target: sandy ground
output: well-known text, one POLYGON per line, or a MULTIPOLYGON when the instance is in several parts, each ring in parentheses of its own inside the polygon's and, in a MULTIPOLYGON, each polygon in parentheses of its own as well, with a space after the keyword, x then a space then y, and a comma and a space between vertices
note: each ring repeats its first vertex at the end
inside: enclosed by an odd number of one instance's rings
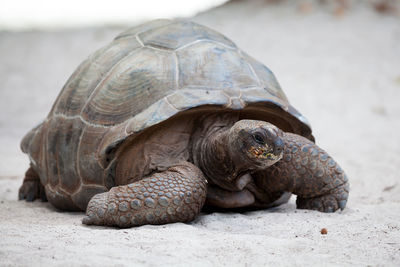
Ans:
POLYGON ((196 16, 194 20, 224 33, 251 55, 263 62, 273 70, 292 103, 310 120, 318 143, 336 159, 347 173, 351 182, 351 193, 347 208, 342 212, 330 214, 295 209, 294 199, 277 209, 243 213, 221 213, 203 214, 194 222, 187 224, 179 223, 161 226, 146 226, 124 230, 99 227, 86 227, 81 224, 83 213, 58 212, 47 203, 38 202, 30 203, 17 201, 17 192, 28 164, 27 157, 19 151, 19 141, 28 130, 45 117, 64 82, 80 62, 92 51, 105 44, 123 28, 80 29, 58 32, 0 32, 0 266, 72 266, 76 265, 91 266, 153 266, 160 265, 189 266, 286 266, 290 265, 385 266, 400 266, 400 140, 400 17, 379 14, 364 4, 353 4, 349 10, 335 14, 331 6, 319 7, 315 5, 299 8, 285 2, 276 4, 265 1, 236 1, 196 16), (328 235, 320 235, 321 228, 328 228, 328 235))

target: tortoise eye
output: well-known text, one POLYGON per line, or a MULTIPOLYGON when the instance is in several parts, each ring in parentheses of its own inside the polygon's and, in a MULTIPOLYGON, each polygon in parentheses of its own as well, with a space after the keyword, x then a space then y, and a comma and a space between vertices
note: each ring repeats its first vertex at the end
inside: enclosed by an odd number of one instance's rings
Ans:
POLYGON ((265 143, 263 137, 259 134, 257 133, 253 135, 254 140, 259 144, 263 144, 262 145, 265 143))

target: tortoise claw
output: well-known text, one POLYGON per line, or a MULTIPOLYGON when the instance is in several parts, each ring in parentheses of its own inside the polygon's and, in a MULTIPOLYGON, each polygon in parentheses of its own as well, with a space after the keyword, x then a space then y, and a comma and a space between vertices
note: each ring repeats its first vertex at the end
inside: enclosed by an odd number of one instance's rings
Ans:
POLYGON ((43 186, 41 184, 39 180, 25 180, 19 190, 18 197, 19 200, 24 200, 24 199, 28 202, 33 202, 35 199, 40 198, 44 201, 46 201, 46 197, 43 186))
POLYGON ((21 200, 25 199, 28 202, 32 202, 36 199, 41 197, 42 201, 47 201, 45 190, 43 186, 40 181, 38 174, 34 171, 32 167, 31 167, 26 171, 25 176, 23 183, 19 189, 18 195, 18 199, 21 200))
POLYGON ((344 209, 347 203, 349 188, 349 184, 346 180, 346 182, 333 190, 328 194, 312 198, 302 198, 298 196, 296 202, 298 209, 306 209, 317 210, 323 212, 332 213, 339 209, 342 210, 344 209))
POLYGON ((347 200, 340 200, 342 201, 338 201, 339 205, 339 207, 342 211, 344 209, 347 203, 347 200))
POLYGON ((88 225, 105 225, 104 216, 107 208, 107 204, 108 192, 104 192, 106 193, 101 193, 94 196, 92 198, 89 202, 87 208, 86 212, 86 216, 82 219, 82 223, 88 225))
POLYGON ((26 201, 29 202, 33 202, 35 200, 36 192, 32 190, 31 190, 29 191, 28 191, 25 197, 26 201))

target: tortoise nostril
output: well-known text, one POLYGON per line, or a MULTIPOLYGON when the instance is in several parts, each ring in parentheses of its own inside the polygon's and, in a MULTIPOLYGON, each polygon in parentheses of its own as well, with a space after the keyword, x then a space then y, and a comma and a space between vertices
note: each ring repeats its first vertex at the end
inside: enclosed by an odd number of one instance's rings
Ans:
POLYGON ((275 155, 279 155, 283 152, 284 146, 283 142, 279 137, 274 143, 274 153, 275 155))

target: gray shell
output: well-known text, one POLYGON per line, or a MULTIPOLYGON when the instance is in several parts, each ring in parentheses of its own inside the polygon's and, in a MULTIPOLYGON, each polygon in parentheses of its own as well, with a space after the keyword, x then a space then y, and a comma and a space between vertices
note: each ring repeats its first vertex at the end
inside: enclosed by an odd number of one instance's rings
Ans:
POLYGON ((32 165, 39 175, 46 188, 47 196, 62 209, 84 210, 89 199, 94 194, 106 191, 115 184, 109 169, 113 158, 112 151, 127 138, 151 126, 164 121, 181 112, 211 105, 216 110, 246 110, 268 114, 265 120, 272 120, 285 130, 297 133, 312 139, 310 128, 304 117, 291 106, 272 73, 269 69, 243 52, 231 41, 219 33, 193 22, 182 21, 156 20, 130 29, 117 36, 111 43, 93 54, 80 65, 67 82, 62 90, 46 120, 27 134, 21 145, 23 151, 29 155, 32 165))

